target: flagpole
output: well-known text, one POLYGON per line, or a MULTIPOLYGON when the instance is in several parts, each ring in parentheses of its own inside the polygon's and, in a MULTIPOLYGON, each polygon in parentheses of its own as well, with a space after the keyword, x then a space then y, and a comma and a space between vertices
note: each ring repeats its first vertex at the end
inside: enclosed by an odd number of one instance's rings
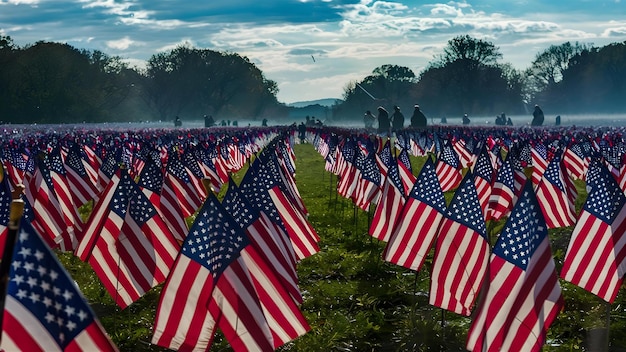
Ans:
POLYGON ((25 202, 21 199, 17 198, 12 200, 9 217, 8 230, 5 241, 5 245, 2 259, 0 263, 0 342, 2 335, 2 328, 3 316, 9 281, 9 277, 13 254, 14 247, 17 239, 17 234, 19 230, 21 218, 23 214, 25 202))

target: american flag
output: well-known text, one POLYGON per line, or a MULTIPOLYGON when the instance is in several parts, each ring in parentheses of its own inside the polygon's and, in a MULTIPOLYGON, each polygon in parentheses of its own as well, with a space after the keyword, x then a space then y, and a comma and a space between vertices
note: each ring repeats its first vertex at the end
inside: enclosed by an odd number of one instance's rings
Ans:
POLYGON ((563 156, 563 162, 566 169, 571 176, 575 179, 579 179, 584 180, 588 169, 591 158, 590 154, 591 148, 589 143, 580 142, 572 145, 565 149, 563 156), (584 148, 586 144, 589 148, 584 148))
POLYGON ((264 212, 288 234, 293 246, 298 260, 305 258, 319 251, 318 241, 319 237, 303 213, 294 206, 293 196, 286 190, 275 151, 268 145, 255 160, 245 174, 240 186, 242 192, 250 202, 264 212))
POLYGON ((4 311, 1 350, 12 351, 16 350, 31 351, 117 351, 117 347, 111 341, 75 283, 47 245, 43 241, 28 221, 22 220, 14 250, 4 311))
POLYGON ((360 170, 355 166, 359 151, 355 141, 347 138, 340 152, 342 157, 341 159, 341 163, 338 168, 337 173, 340 179, 337 188, 338 194, 345 198, 349 198, 353 195, 358 184, 358 181, 360 177, 360 170))
POLYGON ((458 156, 459 162, 459 168, 465 168, 469 166, 473 160, 473 154, 471 149, 467 144, 466 140, 460 138, 452 142, 453 148, 458 156))
POLYGON ((402 182, 400 179, 397 163, 392 163, 388 169, 386 178, 383 185, 381 196, 376 207, 369 230, 369 234, 373 237, 386 242, 389 240, 402 211, 406 199, 402 182))
POLYGON ((67 150, 65 157, 65 167, 67 180, 72 185, 71 189, 74 203, 79 207, 92 200, 96 199, 99 193, 96 185, 89 176, 85 168, 84 159, 82 156, 80 146, 77 144, 72 144, 67 150))
POLYGON ((510 212, 517 199, 515 192, 515 186, 513 170, 513 166, 510 158, 506 158, 505 160, 498 170, 489 200, 489 216, 486 220, 499 220, 509 215, 510 212))
POLYGON ((494 173, 491 161, 485 145, 483 145, 477 159, 473 169, 474 175, 474 182, 476 189, 480 206, 486 220, 489 216, 489 200, 492 193, 492 185, 494 173))
POLYGON ((152 342, 160 346, 178 350, 209 350, 216 330, 220 329, 235 351, 272 351, 277 347, 255 285, 254 277, 264 269, 248 267, 255 262, 245 259, 257 255, 248 236, 225 210, 214 195, 210 194, 201 209, 184 243, 179 256, 163 290, 157 310, 152 342))
POLYGON ((86 144, 82 144, 82 150, 84 153, 85 158, 83 160, 83 164, 91 182, 95 185, 97 190, 99 191, 103 190, 99 186, 99 171, 102 164, 102 160, 92 148, 86 144))
POLYGON ((400 176, 404 189, 404 194, 408 194, 411 189, 412 189, 415 182, 416 178, 413 174, 411 163, 407 149, 402 149, 399 154, 397 160, 400 176))
POLYGON ((381 174, 374 157, 375 153, 371 152, 366 154, 358 148, 355 162, 355 166, 358 171, 357 186, 351 197, 355 205, 365 211, 367 211, 372 202, 377 203, 380 196, 382 182, 381 181, 381 174))
POLYGON ((291 155, 294 151, 289 147, 283 147, 287 142, 288 141, 284 140, 278 142, 278 145, 282 145, 282 147, 276 148, 277 161, 282 171, 280 174, 282 177, 282 183, 285 187, 287 191, 292 197, 293 205, 307 217, 309 213, 300 194, 296 184, 295 173, 295 155, 291 155))
POLYGON ((550 162, 537 188, 536 195, 547 225, 549 229, 561 227, 574 226, 576 218, 575 207, 574 202, 577 196, 577 192, 571 178, 564 172, 561 166, 561 156, 557 153, 550 162))
POLYGON ((49 169, 42 159, 38 157, 38 167, 35 168, 34 173, 31 177, 27 177, 28 181, 25 188, 25 195, 32 207, 33 213, 33 217, 32 221, 33 225, 41 234, 46 236, 46 240, 49 245, 54 248, 59 248, 64 251, 70 251, 74 248, 76 237, 71 237, 66 228, 65 220, 60 210, 60 205, 58 200, 55 195, 52 180, 49 169))
POLYGON ((13 196, 12 195, 9 183, 9 178, 5 176, 0 179, 0 261, 1 261, 4 251, 5 244, 8 231, 10 208, 13 196))
POLYGON ((48 163, 54 191, 58 199, 61 211, 64 217, 66 232, 71 240, 72 246, 68 250, 73 250, 81 237, 84 224, 78 212, 78 207, 74 202, 72 188, 76 188, 67 180, 66 172, 61 155, 61 147, 56 147, 45 159, 48 163))
POLYGON ((589 167, 589 176, 588 183, 590 184, 588 196, 572 234, 561 273, 562 278, 598 296, 611 304, 617 295, 623 282, 626 271, 626 210, 626 198, 614 179, 604 165, 599 162, 593 162, 589 167))
POLYGON ((195 183, 200 181, 190 174, 177 156, 173 155, 168 158, 167 165, 167 169, 162 186, 159 210, 163 216, 164 220, 172 230, 178 241, 182 241, 187 232, 186 218, 192 216, 200 207, 206 195, 206 191, 200 192, 198 187, 195 183))
POLYGON ((547 233, 547 228, 530 182, 527 182, 520 197, 494 247, 489 264, 489 286, 468 332, 467 349, 471 351, 540 351, 546 339, 547 330, 560 311, 564 304, 547 233))
POLYGON ((384 260, 416 271, 420 269, 433 244, 439 229, 440 224, 446 210, 446 205, 443 193, 436 174, 434 163, 431 157, 428 157, 425 162, 401 212, 400 216, 383 254, 384 260))
POLYGON ((388 169, 394 160, 393 161, 393 156, 391 150, 391 145, 390 140, 386 140, 380 152, 376 153, 376 161, 378 165, 382 178, 387 176, 388 169))
POLYGON ((442 147, 439 157, 436 164, 436 172, 440 182, 442 190, 445 192, 452 190, 458 187, 463 177, 459 169, 459 159, 456 153, 448 143, 444 141, 442 147))
POLYGON ((536 188, 540 181, 547 167, 549 161, 548 158, 548 154, 546 146, 543 143, 539 142, 531 147, 532 166, 533 166, 531 178, 533 184, 536 188))
POLYGON ((468 171, 456 192, 447 210, 446 216, 442 221, 437 239, 431 274, 430 304, 443 308, 462 315, 469 316, 485 276, 489 258, 489 242, 487 237, 485 221, 479 204, 472 173, 468 171))
POLYGON ((80 259, 90 264, 113 299, 122 308, 126 308, 153 287, 165 281, 179 251, 180 246, 153 205, 132 179, 126 169, 120 169, 95 206, 86 227, 84 235, 75 252, 80 259))
POLYGON ((25 174, 28 171, 27 168, 29 164, 28 161, 30 158, 29 154, 16 148, 11 148, 11 149, 3 151, 2 159, 2 163, 4 166, 7 174, 10 179, 12 185, 17 185, 23 183, 25 174))
POLYGON ((119 168, 120 163, 121 159, 121 155, 120 151, 109 151, 106 156, 99 169, 98 174, 98 189, 102 192, 107 186, 113 176, 119 168))
POLYGON ((232 180, 221 203, 226 210, 248 234, 251 239, 263 250, 261 253, 266 255, 269 262, 274 263, 274 267, 283 278, 283 283, 285 283, 293 296, 298 302, 302 303, 302 299, 299 289, 297 285, 298 281, 296 269, 296 256, 292 245, 287 234, 263 212, 253 207, 232 180))
MULTIPOLYGON (((263 212, 259 212, 252 208, 247 201, 240 194, 233 197, 232 192, 229 199, 224 199, 222 203, 227 211, 233 216, 249 238, 251 247, 256 249, 243 257, 246 265, 252 274, 252 278, 269 326, 274 338, 275 347, 280 346, 306 333, 310 328, 304 317, 298 308, 298 304, 302 303, 302 297, 297 285, 297 278, 295 260, 292 248, 287 250, 286 246, 291 246, 285 233, 268 218, 263 212)), ((236 187, 231 189, 236 193, 236 187)))

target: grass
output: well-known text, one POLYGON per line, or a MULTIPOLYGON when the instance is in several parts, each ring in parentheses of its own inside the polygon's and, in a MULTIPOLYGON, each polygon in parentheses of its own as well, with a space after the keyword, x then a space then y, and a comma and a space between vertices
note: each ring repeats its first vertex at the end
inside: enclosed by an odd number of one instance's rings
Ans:
MULTIPOLYGON (((301 308, 312 329, 307 334, 281 347, 280 351, 421 351, 425 350, 448 351, 463 351, 470 319, 440 309, 428 304, 430 257, 419 273, 386 262, 381 259, 385 244, 367 235, 373 211, 367 212, 355 208, 351 201, 338 196, 336 192, 337 178, 324 170, 324 161, 310 144, 295 145, 298 189, 310 214, 309 220, 320 236, 320 252, 298 263, 299 286, 305 298, 301 308)), ((61 253, 60 257, 94 308, 105 328, 122 351, 166 351, 150 343, 155 312, 161 287, 157 287, 123 311, 116 306, 89 266, 68 253, 61 253)), ((626 331, 626 307, 623 289, 615 302, 610 306, 591 294, 561 280, 566 306, 550 329, 546 351, 589 350, 590 336, 606 326, 609 312, 611 350, 626 350, 626 336, 618 332, 626 331)), ((572 228, 549 231, 558 273, 560 271, 572 228)), ((229 351, 228 343, 218 334, 210 351, 229 351)), ((581 208, 586 195, 583 183, 578 182, 579 195, 577 209, 581 208)), ((493 239, 504 225, 504 221, 488 225, 493 239)), ((419 172, 424 159, 412 158, 414 174, 419 172)), ((238 183, 245 170, 233 177, 238 183)), ((446 196, 447 201, 453 195, 450 191, 446 196)))

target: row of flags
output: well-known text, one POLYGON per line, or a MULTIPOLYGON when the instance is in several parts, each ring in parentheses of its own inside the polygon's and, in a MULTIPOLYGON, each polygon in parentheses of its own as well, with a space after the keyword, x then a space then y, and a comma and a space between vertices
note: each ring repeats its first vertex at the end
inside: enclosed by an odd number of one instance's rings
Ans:
POLYGON ((71 252, 90 265, 117 305, 123 310, 157 285, 164 284, 156 314, 152 343, 175 350, 207 350, 219 328, 234 350, 272 351, 307 332, 310 328, 299 308, 302 301, 296 270, 297 262, 319 251, 319 237, 307 219, 308 213, 295 184, 295 157, 291 145, 294 131, 289 128, 215 130, 80 131, 44 133, 36 130, 18 137, 11 136, 3 141, 1 158, 5 172, 0 185, 0 237, 3 246, 9 230, 8 215, 12 199, 23 192, 24 211, 14 252, 0 346, 7 350, 116 350, 79 290, 50 249, 71 252), (235 182, 231 176, 244 167, 248 168, 240 182, 235 182), (92 205, 87 217, 80 212, 87 203, 92 205))
MULTIPOLYGON (((6 176, 0 185, 0 214, 8 214, 11 199, 23 189, 25 207, 19 239, 12 255, 14 259, 5 316, 16 323, 3 324, 2 346, 55 350, 79 343, 81 349, 116 350, 88 307, 70 299, 81 296, 74 284, 55 283, 63 267, 37 263, 48 255, 35 244, 19 242, 38 238, 44 247, 71 252, 90 264, 115 302, 124 309, 156 285, 164 284, 155 320, 153 343, 176 350, 208 349, 218 328, 235 350, 274 350, 311 329, 298 308, 302 302, 296 271, 297 262, 319 251, 318 235, 307 219, 308 212, 295 183, 294 128, 281 128, 205 130, 143 130, 122 132, 114 130, 31 131, 3 136, 0 156, 6 176), (230 177, 245 166, 249 167, 239 184, 230 177), (85 220, 81 212, 87 202, 93 209, 85 220), (28 328, 39 323, 32 334, 28 328)), ((326 161, 325 170, 338 175, 337 192, 363 210, 375 208, 369 234, 385 243, 384 260, 419 271, 433 246, 430 304, 473 318, 467 342, 468 350, 507 349, 511 346, 525 346, 529 350, 541 349, 547 329, 564 305, 547 235, 548 228, 574 226, 561 277, 612 303, 624 279, 625 238, 624 234, 626 173, 622 159, 626 149, 620 134, 610 130, 564 129, 449 128, 402 132, 392 140, 335 128, 309 129, 307 136, 326 161), (586 181, 588 197, 579 215, 575 210, 575 178, 586 181), (507 222, 492 247, 486 223, 503 219, 507 222), (420 171, 412 168, 410 155, 426 158, 420 171), (444 192, 454 193, 447 203, 444 192)), ((0 217, 0 238, 6 238, 8 215, 0 217)))
POLYGON ((369 235, 387 243, 383 255, 384 260, 416 271, 420 270, 434 246, 429 303, 472 319, 466 346, 469 350, 520 350, 539 351, 544 343, 549 326, 563 308, 559 277, 583 288, 608 302, 613 302, 622 285, 626 268, 626 209, 624 205, 624 143, 619 133, 603 130, 449 128, 402 132, 394 140, 341 129, 318 130, 307 136, 326 161, 326 170, 338 176, 337 191, 364 210, 375 204, 369 235), (550 247, 547 229, 572 226, 573 230, 561 273, 557 274, 550 247), (574 179, 585 180, 588 196, 579 215, 575 211, 576 190, 574 179), (506 219, 504 227, 493 243, 487 228, 490 221, 506 219), (410 163, 408 153, 425 158, 424 166, 412 176, 410 163), (454 193, 448 203, 445 199, 444 192, 454 193))

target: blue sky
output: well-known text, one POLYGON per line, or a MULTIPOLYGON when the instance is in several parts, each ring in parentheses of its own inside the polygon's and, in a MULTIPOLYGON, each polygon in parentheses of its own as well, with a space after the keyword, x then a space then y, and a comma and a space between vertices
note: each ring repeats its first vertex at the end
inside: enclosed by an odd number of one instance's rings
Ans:
POLYGON ((110 0, 0 0, 0 35, 11 36, 17 45, 24 46, 41 40, 67 43, 79 49, 97 50, 119 57, 141 68, 153 54, 170 50, 180 45, 234 52, 246 56, 262 70, 266 77, 277 82, 279 87, 278 100, 286 103, 325 98, 341 98, 346 83, 362 79, 380 65, 391 64, 409 67, 417 74, 444 49, 449 39, 466 34, 489 41, 498 46, 503 56, 501 62, 508 62, 520 70, 529 67, 536 54, 549 47, 569 41, 601 46, 626 40, 626 0, 576 0, 524 1, 483 0, 454 2, 419 1, 327 0, 205 0, 201 1, 149 0, 118 1, 110 0))

